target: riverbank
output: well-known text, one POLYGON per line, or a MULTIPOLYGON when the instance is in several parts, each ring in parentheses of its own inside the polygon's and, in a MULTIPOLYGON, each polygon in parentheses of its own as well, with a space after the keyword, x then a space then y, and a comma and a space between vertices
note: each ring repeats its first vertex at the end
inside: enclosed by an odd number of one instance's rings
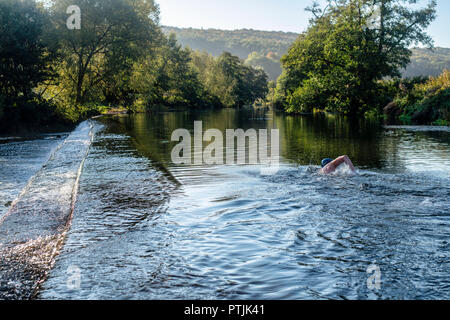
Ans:
POLYGON ((383 114, 388 121, 399 121, 403 124, 410 125, 410 124, 423 125, 450 126, 450 70, 445 70, 440 76, 427 78, 425 77, 418 77, 411 79, 397 79, 384 81, 382 85, 385 96, 393 97, 383 110, 383 114))
MULTIPOLYGON (((25 102, 21 101, 6 106, 0 104, 0 137, 9 135, 28 136, 44 133, 54 133, 71 131, 81 122, 92 117, 104 115, 118 115, 142 113, 167 112, 185 112, 196 108, 183 106, 179 107, 172 105, 156 105, 150 109, 142 108, 132 110, 121 106, 92 106, 68 107, 64 109, 41 102, 25 102)), ((397 94, 394 100, 387 105, 381 112, 370 112, 360 117, 348 115, 348 117, 361 119, 370 118, 376 118, 381 123, 389 125, 397 125, 450 126, 450 88, 429 90, 421 95, 413 92, 417 92, 414 86, 408 90, 403 88, 402 94, 397 94)), ((269 103, 251 107, 231 108, 236 110, 241 109, 267 111, 273 108, 286 114, 285 110, 269 103)), ((294 114, 300 116, 309 116, 317 113, 330 114, 338 117, 340 113, 332 113, 321 110, 316 110, 310 113, 300 112, 294 114)), ((395 82, 388 85, 404 88, 404 83, 395 82)), ((224 108, 209 107, 197 110, 219 110, 224 108)), ((395 89, 386 89, 393 91, 395 89)))
POLYGON ((51 133, 68 132, 74 130, 78 124, 90 118, 104 114, 125 114, 130 112, 129 109, 119 106, 108 107, 110 106, 94 105, 78 106, 68 105, 64 107, 44 101, 40 101, 36 99, 7 99, 3 97, 0 101, 0 136, 14 135, 18 136, 27 137, 44 133, 51 133))

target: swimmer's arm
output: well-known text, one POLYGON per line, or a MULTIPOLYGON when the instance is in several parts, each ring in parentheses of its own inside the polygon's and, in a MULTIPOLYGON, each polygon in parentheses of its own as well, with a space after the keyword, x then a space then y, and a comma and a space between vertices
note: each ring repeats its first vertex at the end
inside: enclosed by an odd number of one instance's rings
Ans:
POLYGON ((357 171, 356 170, 352 162, 348 156, 346 155, 339 157, 330 163, 322 169, 321 168, 321 173, 325 174, 329 174, 334 172, 342 163, 346 163, 353 172, 357 171))
POLYGON ((350 158, 346 155, 344 157, 343 155, 345 163, 347 164, 352 172, 356 172, 356 170, 350 158))

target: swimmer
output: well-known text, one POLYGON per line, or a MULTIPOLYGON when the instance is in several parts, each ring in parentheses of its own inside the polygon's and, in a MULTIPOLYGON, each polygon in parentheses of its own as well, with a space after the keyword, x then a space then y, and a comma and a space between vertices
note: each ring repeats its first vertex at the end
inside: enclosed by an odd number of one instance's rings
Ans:
POLYGON ((320 171, 321 174, 330 174, 336 171, 336 170, 341 164, 346 163, 349 167, 353 174, 354 172, 355 174, 356 170, 352 162, 348 156, 344 155, 334 160, 328 158, 321 161, 322 168, 320 171))

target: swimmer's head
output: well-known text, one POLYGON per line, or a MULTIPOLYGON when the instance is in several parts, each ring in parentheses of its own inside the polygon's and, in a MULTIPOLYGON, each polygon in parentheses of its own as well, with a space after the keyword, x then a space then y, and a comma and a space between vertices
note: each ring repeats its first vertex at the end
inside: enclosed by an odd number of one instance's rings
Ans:
POLYGON ((323 159, 321 163, 322 168, 323 168, 327 165, 333 161, 333 159, 327 158, 325 159, 323 159))

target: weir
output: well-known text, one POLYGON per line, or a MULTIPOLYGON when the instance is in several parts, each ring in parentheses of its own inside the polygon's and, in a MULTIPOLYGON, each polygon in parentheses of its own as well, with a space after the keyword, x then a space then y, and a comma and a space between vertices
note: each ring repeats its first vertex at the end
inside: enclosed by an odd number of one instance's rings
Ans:
POLYGON ((37 294, 40 285, 45 279, 62 245, 67 231, 70 226, 77 195, 79 180, 84 162, 93 139, 93 124, 89 121, 85 121, 78 126, 56 149, 49 159, 37 173, 33 176, 17 198, 11 205, 8 212, 0 219, 0 299, 31 299, 37 294))

